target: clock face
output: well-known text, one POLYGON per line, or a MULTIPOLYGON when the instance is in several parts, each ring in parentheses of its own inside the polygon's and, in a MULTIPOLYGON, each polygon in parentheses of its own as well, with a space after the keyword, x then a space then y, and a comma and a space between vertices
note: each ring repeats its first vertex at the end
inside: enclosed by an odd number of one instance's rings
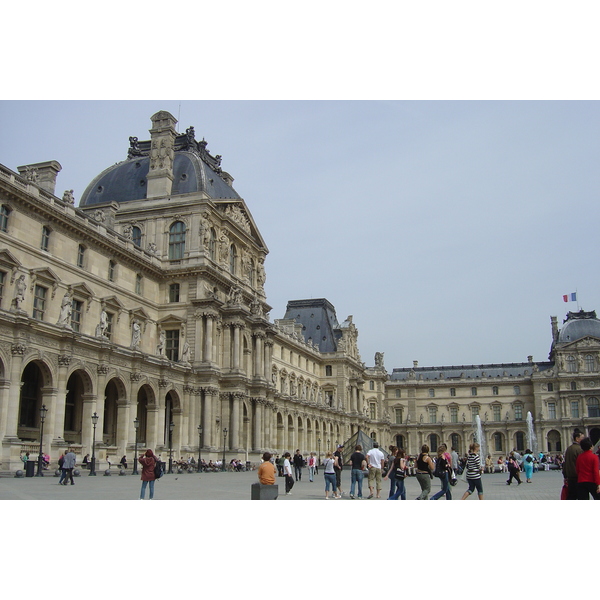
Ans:
POLYGON ((596 387, 596 382, 594 381, 589 381, 588 383, 588 387, 596 387))

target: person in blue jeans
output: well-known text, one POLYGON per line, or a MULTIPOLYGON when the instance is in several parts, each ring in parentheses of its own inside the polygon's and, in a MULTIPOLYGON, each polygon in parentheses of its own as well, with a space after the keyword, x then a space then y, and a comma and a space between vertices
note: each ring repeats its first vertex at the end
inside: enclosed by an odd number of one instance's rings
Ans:
POLYGON ((140 493, 140 498, 142 501, 145 497, 146 486, 149 486, 149 496, 151 501, 154 496, 154 486, 156 477, 154 472, 154 468, 158 459, 151 449, 147 449, 144 455, 138 459, 142 467, 141 479, 142 483, 140 493))
POLYGON ((362 445, 355 445, 355 452, 350 456, 351 466, 351 481, 350 498, 355 499, 355 489, 358 488, 358 498, 362 500, 362 486, 364 475, 364 470, 366 467, 366 458, 362 451, 362 445))
POLYGON ((329 492, 330 486, 332 491, 332 497, 338 499, 342 496, 336 494, 336 476, 334 466, 337 462, 337 458, 333 456, 333 454, 330 450, 326 455, 326 456, 323 462, 324 468, 325 490, 325 499, 329 499, 329 492))
POLYGON ((430 500, 437 500, 444 495, 446 496, 446 500, 452 500, 451 489, 449 483, 449 474, 451 462, 451 457, 447 451, 447 447, 446 444, 441 444, 437 450, 437 454, 436 465, 434 473, 435 476, 439 477, 441 484, 441 490, 431 497, 430 500))
POLYGON ((405 452, 403 448, 398 448, 394 459, 391 463, 390 469, 384 479, 393 478, 395 492, 389 496, 387 500, 397 500, 400 498, 406 500, 405 480, 406 474, 406 465, 405 452))

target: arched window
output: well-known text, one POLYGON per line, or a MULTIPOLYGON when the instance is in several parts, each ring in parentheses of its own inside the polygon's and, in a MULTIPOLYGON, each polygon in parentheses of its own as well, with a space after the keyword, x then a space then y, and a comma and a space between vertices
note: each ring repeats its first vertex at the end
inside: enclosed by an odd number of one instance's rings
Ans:
POLYGON ((598 398, 594 397, 590 397, 587 401, 588 413, 588 417, 600 417, 600 407, 598 398))
POLYGON ((566 358, 566 368, 567 372, 577 372, 577 363, 576 358, 572 355, 568 355, 566 358))
POLYGON ((169 232, 169 260, 178 260, 182 259, 184 255, 186 228, 184 222, 178 221, 171 225, 169 232))
POLYGON ((495 451, 498 452, 502 452, 503 450, 503 437, 501 433, 497 432, 494 435, 494 443, 495 451))
POLYGON ((436 451, 439 444, 439 439, 437 434, 430 434, 429 439, 429 445, 432 452, 436 451))
POLYGON ((587 372, 592 372, 596 370, 596 363, 593 355, 589 354, 585 356, 585 368, 587 372))
POLYGON ((451 447, 453 447, 459 454, 461 453, 460 444, 460 438, 458 434, 454 433, 450 436, 451 443, 451 447))
POLYGON ((236 274, 237 264, 237 250, 234 244, 231 244, 230 248, 229 259, 230 263, 229 265, 229 269, 231 274, 234 275, 236 274))
POLYGON ((132 241, 135 246, 140 247, 141 247, 141 245, 142 233, 140 228, 136 226, 132 226, 132 241))
POLYGON ((525 450, 524 442, 525 438, 524 433, 520 431, 515 433, 515 438, 516 450, 521 452, 525 450))

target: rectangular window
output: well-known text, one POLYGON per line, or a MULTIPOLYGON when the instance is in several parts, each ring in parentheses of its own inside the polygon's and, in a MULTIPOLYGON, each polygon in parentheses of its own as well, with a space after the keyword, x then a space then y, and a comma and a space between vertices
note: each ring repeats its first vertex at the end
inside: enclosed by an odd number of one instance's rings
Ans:
POLYGON ((478 406, 473 406, 471 407, 472 419, 474 420, 476 416, 480 415, 479 414, 480 407, 478 406))
POLYGON ((429 413, 429 424, 433 424, 437 422, 437 408, 435 407, 429 407, 428 411, 429 413))
POLYGON ((375 381, 369 381, 369 390, 373 391, 375 389, 374 382, 375 381))
POLYGON ((501 419, 501 406, 497 405, 494 405, 493 408, 493 415, 494 421, 500 421, 501 419))
POLYGON ((3 205, 0 208, 0 231, 7 232, 8 228, 8 223, 10 211, 7 206, 3 205))
POLYGON ((457 423, 458 421, 458 408, 453 406, 454 407, 450 407, 450 417, 451 423, 457 423))
POLYGON ((175 303, 179 302, 180 296, 180 284, 178 283, 174 283, 169 285, 169 302, 174 303, 175 303))
POLYGON ((395 423, 398 424, 402 424, 403 420, 402 418, 403 416, 403 412, 402 408, 395 408, 395 423))
POLYGON ((579 401, 571 401, 571 418, 578 418, 580 417, 579 412, 579 401))
POLYGON ((42 230, 41 245, 41 249, 44 251, 48 251, 49 247, 50 230, 47 226, 43 226, 42 230))
POLYGON ((431 387, 428 391, 428 396, 431 398, 435 397, 435 390, 432 388, 431 387))
POLYGON ((547 391, 551 392, 554 391, 553 384, 554 383, 548 383, 547 387, 547 391))
POLYGON ((165 353, 167 357, 170 361, 177 362, 179 358, 179 330, 166 330, 166 344, 165 353))
POLYGON ((471 395, 473 396, 477 396, 477 389, 476 387, 472 387, 471 390, 471 395))
POLYGON ((332 366, 330 365, 326 365, 325 368, 325 375, 328 376, 332 376, 332 366))
POLYGON ((140 274, 136 274, 135 287, 135 293, 139 295, 143 294, 142 293, 142 277, 140 274))
POLYGON ((73 299, 72 302, 71 325, 73 331, 77 332, 81 332, 81 326, 83 307, 83 302, 78 300, 73 299))
POLYGON ((77 260, 77 266, 80 268, 84 268, 85 249, 83 245, 79 245, 78 247, 77 260))
POLYGON ((112 283, 115 279, 115 271, 116 267, 115 262, 111 260, 110 262, 109 260, 108 275, 108 280, 112 283))
POLYGON ((454 388, 450 388, 450 395, 451 397, 455 397, 456 395, 456 389, 454 388))
POLYGON ((375 420, 376 418, 376 405, 375 403, 371 403, 370 406, 370 418, 371 420, 375 420))
POLYGON ((549 402, 548 405, 548 418, 551 419, 556 419, 556 404, 553 402, 549 402))
POLYGON ((521 404, 516 404, 514 407, 515 420, 523 420, 522 408, 523 408, 521 404))
POLYGON ((396 398, 400 398, 401 396, 401 391, 400 389, 396 389, 395 392, 395 396, 396 398))
POLYGON ((110 340, 112 336, 113 317, 113 313, 106 311, 107 319, 107 327, 105 332, 105 336, 110 340))
POLYGON ((34 299, 33 318, 43 320, 44 316, 47 293, 47 288, 39 285, 35 285, 34 292, 34 299))

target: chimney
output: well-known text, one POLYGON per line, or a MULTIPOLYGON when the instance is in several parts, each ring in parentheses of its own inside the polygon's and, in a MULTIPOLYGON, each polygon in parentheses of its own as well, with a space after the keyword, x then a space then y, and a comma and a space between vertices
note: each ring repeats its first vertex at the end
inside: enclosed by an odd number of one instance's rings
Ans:
POLYGON ((147 178, 147 199, 169 196, 171 194, 173 178, 174 143, 177 133, 175 129, 176 120, 168 111, 159 111, 151 117, 152 122, 151 137, 150 166, 147 178))
POLYGON ((555 316, 551 316, 552 336, 553 342, 556 342, 558 338, 558 330, 557 317, 555 316))
POLYGON ((418 362, 417 360, 413 360, 413 367, 415 370, 418 366, 418 362))
POLYGON ((27 165, 17 167, 19 174, 30 182, 35 184, 42 189, 54 195, 55 191, 57 174, 62 170, 62 166, 55 160, 27 165))

